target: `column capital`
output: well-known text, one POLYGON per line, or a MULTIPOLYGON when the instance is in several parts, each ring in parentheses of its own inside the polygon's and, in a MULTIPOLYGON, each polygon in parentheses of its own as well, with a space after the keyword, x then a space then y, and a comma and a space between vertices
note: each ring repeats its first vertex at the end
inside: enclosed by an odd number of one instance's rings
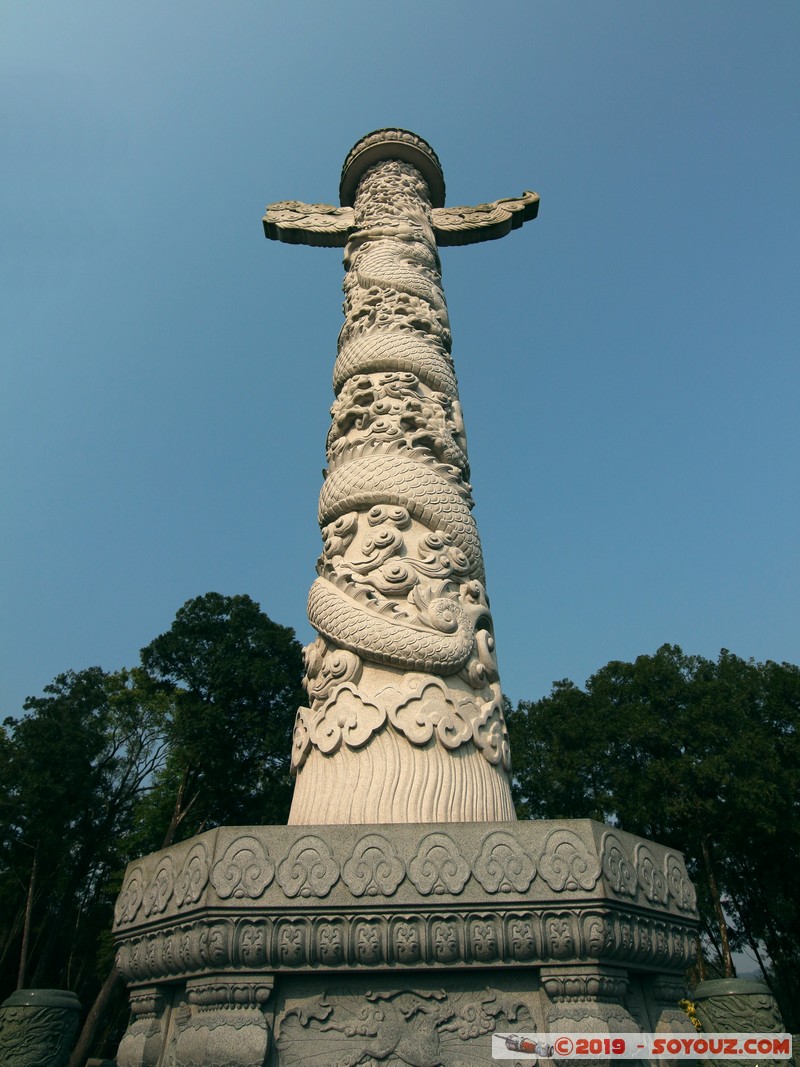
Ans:
POLYGON ((340 181, 340 202, 343 207, 353 206, 359 181, 368 168, 383 160, 396 159, 413 165, 421 174, 429 188, 432 207, 437 208, 443 207, 445 202, 445 185, 442 167, 436 154, 430 145, 422 138, 410 131, 394 128, 388 128, 375 131, 361 138, 350 151, 344 163, 340 181))

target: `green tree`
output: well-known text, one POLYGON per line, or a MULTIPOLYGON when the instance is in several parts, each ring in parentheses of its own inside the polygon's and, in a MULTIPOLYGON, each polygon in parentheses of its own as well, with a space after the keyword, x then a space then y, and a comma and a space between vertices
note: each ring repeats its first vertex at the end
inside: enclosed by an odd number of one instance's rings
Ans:
MULTIPOLYGON (((304 701, 302 649, 292 630, 271 621, 256 602, 246 595, 226 596, 212 592, 185 602, 170 628, 141 650, 141 660, 150 690, 160 693, 171 709, 165 724, 166 756, 153 778, 152 788, 142 795, 124 848, 129 857, 150 852, 220 824, 270 824, 286 822, 291 798, 290 758, 292 729, 297 707, 304 701)), ((87 1018, 68 1067, 82 1066, 115 993, 116 971, 112 964, 87 1018)))
MULTIPOLYGON (((611 662, 590 678, 582 691, 567 681, 556 684, 551 695, 535 703, 522 703, 509 718, 519 812, 552 818, 593 816, 682 850, 697 887, 707 943, 722 974, 733 974, 732 952, 746 943, 763 959, 769 957, 781 988, 800 989, 800 926, 790 874, 800 866, 800 766, 797 733, 800 705, 800 670, 792 665, 746 661, 723 650, 716 662, 684 654, 678 647, 668 645, 631 663, 611 662)), ((787 1022, 798 1006, 784 995, 783 1004, 787 1022)))
POLYGON ((291 791, 289 772, 291 730, 297 706, 302 702, 302 651, 291 630, 273 623, 249 597, 210 593, 187 602, 179 611, 171 628, 142 650, 142 667, 108 673, 97 667, 60 674, 39 696, 27 699, 20 719, 7 719, 0 729, 0 965, 0 1000, 18 984, 71 987, 84 1004, 94 1003, 70 1063, 82 1065, 108 1019, 117 986, 110 935, 113 907, 129 859, 221 823, 269 823, 286 821, 291 791))
POLYGON ((163 841, 150 840, 151 849, 219 824, 270 824, 286 822, 291 798, 290 758, 292 729, 297 708, 305 700, 302 688, 302 649, 291 629, 272 622, 249 596, 212 593, 188 601, 178 612, 170 629, 141 650, 142 666, 174 696, 174 712, 168 728, 169 754, 144 814, 148 823, 163 827, 163 841))
POLYGON ((513 755, 513 788, 518 817, 523 818, 542 819, 563 817, 605 819, 613 803, 610 788, 606 723, 594 714, 591 696, 568 680, 554 682, 552 693, 535 703, 521 702, 516 711, 506 710, 513 755))
POLYGON ((94 951, 86 951, 110 920, 112 902, 108 880, 120 864, 119 843, 130 830, 134 807, 143 787, 164 760, 164 697, 153 692, 140 669, 111 673, 94 666, 83 671, 60 674, 44 691, 44 696, 27 699, 23 718, 6 719, 0 737, 0 757, 5 788, 0 805, 0 896, 4 903, 2 983, 6 990, 13 984, 68 986, 77 990, 93 982, 94 951))

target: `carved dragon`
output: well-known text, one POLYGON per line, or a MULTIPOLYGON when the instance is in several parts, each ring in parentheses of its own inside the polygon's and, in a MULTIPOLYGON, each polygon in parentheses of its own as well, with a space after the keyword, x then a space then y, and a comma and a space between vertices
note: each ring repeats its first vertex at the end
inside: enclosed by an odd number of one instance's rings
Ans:
POLYGON ((328 440, 328 471, 318 502, 324 549, 309 597, 309 619, 320 636, 307 650, 307 687, 311 707, 299 711, 292 759, 297 776, 291 822, 416 821, 514 818, 507 778, 508 752, 479 537, 474 518, 464 429, 450 348, 451 337, 437 244, 463 244, 499 237, 537 215, 538 197, 533 193, 472 208, 444 208, 444 180, 431 146, 407 131, 384 130, 362 139, 349 154, 341 179, 342 208, 289 201, 270 205, 263 221, 267 237, 292 243, 345 247, 344 314, 334 373, 335 400, 328 440))

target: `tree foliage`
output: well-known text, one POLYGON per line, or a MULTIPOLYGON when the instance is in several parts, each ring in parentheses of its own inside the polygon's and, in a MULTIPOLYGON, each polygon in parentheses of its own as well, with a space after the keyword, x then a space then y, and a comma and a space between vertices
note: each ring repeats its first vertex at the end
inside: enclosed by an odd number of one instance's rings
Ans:
POLYGON ((509 718, 518 811, 525 817, 594 817, 682 850, 697 886, 706 934, 706 947, 722 973, 733 971, 732 952, 746 944, 772 965, 772 978, 780 989, 786 1014, 795 1017, 800 1006, 787 990, 800 989, 800 913, 793 881, 800 866, 800 669, 792 665, 746 661, 723 650, 716 662, 683 653, 679 647, 666 645, 651 656, 641 656, 632 663, 612 661, 591 677, 583 690, 568 681, 557 682, 550 695, 535 703, 522 702, 509 718))
POLYGON ((166 765, 158 777, 148 811, 170 812, 176 835, 184 838, 216 824, 272 824, 286 821, 291 798, 290 758, 292 729, 297 708, 305 700, 302 688, 302 650, 292 630, 271 621, 247 595, 228 597, 210 593, 187 602, 179 611, 170 629, 141 650, 141 660, 148 673, 174 695, 174 711, 168 727, 169 749, 166 765))
POLYGON ((27 986, 72 988, 88 1008, 113 963, 110 930, 113 908, 127 861, 173 840, 222 823, 285 823, 290 799, 289 760, 292 722, 301 697, 302 651, 291 630, 272 622, 249 597, 209 593, 182 606, 170 629, 141 650, 141 666, 109 673, 97 667, 60 674, 39 696, 27 699, 22 717, 5 719, 0 735, 0 1001, 21 981, 27 986))
POLYGON ((4 789, 0 809, 0 887, 6 920, 3 932, 3 980, 7 988, 9 959, 17 963, 26 926, 30 933, 17 976, 35 986, 58 985, 75 987, 95 976, 84 972, 95 963, 97 934, 107 926, 113 895, 113 877, 120 867, 121 849, 142 790, 164 757, 164 697, 153 692, 140 669, 110 673, 94 667, 58 675, 41 696, 26 700, 22 719, 5 719, 1 743, 4 789))

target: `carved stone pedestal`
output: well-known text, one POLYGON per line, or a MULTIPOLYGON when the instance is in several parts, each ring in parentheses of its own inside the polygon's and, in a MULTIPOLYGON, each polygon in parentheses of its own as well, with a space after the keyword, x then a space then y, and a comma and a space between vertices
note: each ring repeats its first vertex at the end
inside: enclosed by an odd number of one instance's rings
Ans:
POLYGON ((587 820, 558 822, 258 827, 220 828, 131 864, 116 908, 117 963, 131 990, 132 1021, 118 1051, 118 1067, 287 1067, 294 1064, 345 1065, 380 1063, 433 1067, 490 1062, 492 1032, 510 1030, 608 1032, 692 1029, 677 1007, 683 972, 692 961, 697 921, 694 892, 679 853, 587 820))

